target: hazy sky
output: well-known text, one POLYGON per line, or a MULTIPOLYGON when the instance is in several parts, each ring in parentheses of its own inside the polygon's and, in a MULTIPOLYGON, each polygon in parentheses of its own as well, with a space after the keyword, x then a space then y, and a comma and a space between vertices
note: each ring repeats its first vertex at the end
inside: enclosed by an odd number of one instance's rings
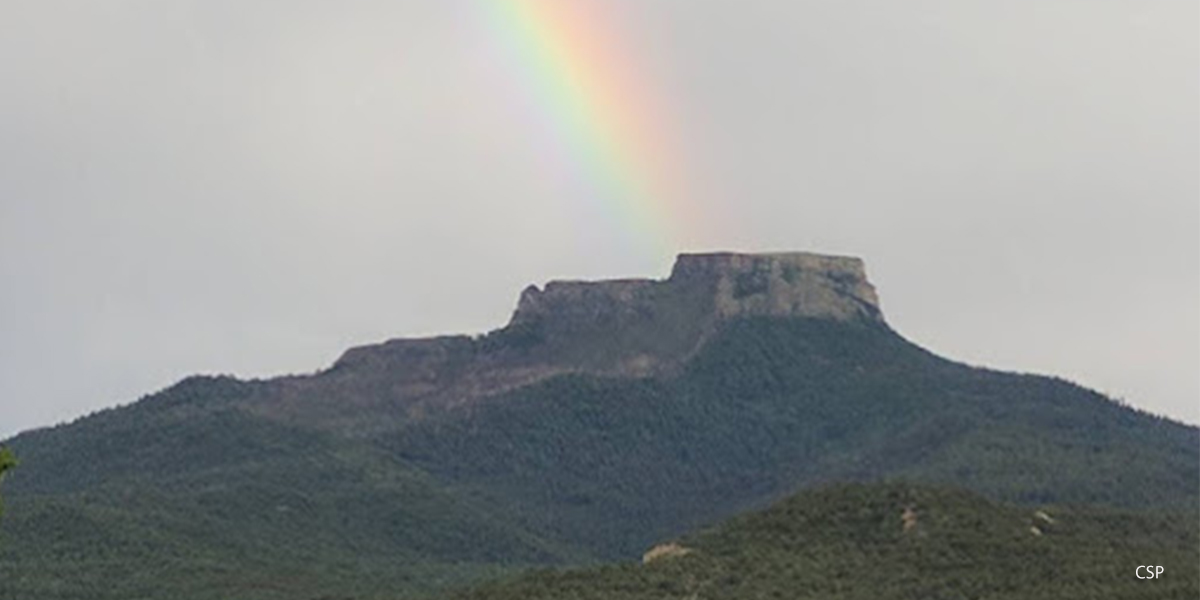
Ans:
POLYGON ((588 180, 588 140, 563 144, 537 73, 512 52, 514 39, 489 1, 5 0, 0 18, 0 437, 135 399, 195 372, 257 377, 322 369, 347 347, 393 337, 488 330, 505 323, 523 286, 553 278, 664 277, 677 250, 809 250, 864 257, 892 327, 938 353, 976 364, 1057 375, 1191 423, 1200 422, 1200 11, 1195 0, 823 0, 614 0, 575 8, 604 20, 591 34, 595 58, 626 84, 617 104, 656 117, 655 137, 614 165, 655 179, 670 164, 675 198, 631 198, 657 214, 641 223, 611 208, 601 181, 588 180))

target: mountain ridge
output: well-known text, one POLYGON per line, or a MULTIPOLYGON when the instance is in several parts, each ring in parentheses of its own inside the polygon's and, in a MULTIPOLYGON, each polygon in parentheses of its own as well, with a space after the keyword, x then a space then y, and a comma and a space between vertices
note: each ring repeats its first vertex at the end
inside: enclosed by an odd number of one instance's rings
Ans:
POLYGON ((9 441, 23 463, 6 483, 8 509, 0 553, 0 585, 18 585, 15 598, 224 598, 232 588, 255 600, 327 595, 385 599, 394 591, 436 590, 530 565, 567 565, 640 556, 649 545, 828 482, 901 479, 968 488, 994 499, 1023 503, 1085 503, 1145 510, 1191 509, 1200 498, 1199 429, 1125 408, 1098 393, 1060 380, 979 369, 941 358, 901 337, 884 321, 859 260, 708 255, 659 282, 607 285, 556 284, 537 289, 507 327, 485 335, 384 342, 315 374, 253 381, 197 376, 126 406, 97 413, 68 425, 22 433, 9 441), (658 361, 648 371, 618 372, 619 358, 644 355, 658 361), (553 303, 575 295, 592 308, 562 312, 553 303), (788 260, 819 266, 787 278, 788 260), (187 597, 159 587, 162 578, 190 591, 187 597), (109 546, 95 532, 123 541, 109 546), (159 578, 137 577, 139 567, 159 578))
POLYGON ((415 367, 419 378, 427 382, 437 378, 436 368, 461 360, 476 360, 475 368, 492 369, 500 361, 497 371, 512 370, 510 378, 498 372, 490 383, 501 391, 567 372, 619 376, 651 376, 673 370, 688 359, 722 319, 747 316, 814 317, 844 320, 861 319, 883 321, 875 290, 866 277, 864 263, 856 258, 799 252, 752 254, 722 252, 679 255, 667 279, 553 280, 543 286, 529 285, 521 294, 509 323, 482 336, 451 335, 409 339, 401 338, 349 349, 333 364, 332 369, 415 367), (575 347, 578 338, 588 336, 619 337, 608 356, 583 355, 575 347), (676 313, 688 317, 681 322, 670 322, 676 313), (650 334, 638 335, 641 328, 650 329, 650 334))
POLYGON ((679 255, 667 279, 557 280, 524 289, 508 324, 480 336, 456 335, 395 339, 348 349, 327 369, 314 375, 278 378, 280 391, 260 397, 257 408, 261 415, 314 425, 341 421, 321 399, 329 397, 327 384, 332 380, 347 408, 378 413, 374 424, 379 430, 436 411, 460 407, 559 376, 578 374, 609 377, 651 377, 675 375, 726 320, 753 317, 797 317, 885 323, 862 259, 801 252, 750 254, 719 252, 679 255))

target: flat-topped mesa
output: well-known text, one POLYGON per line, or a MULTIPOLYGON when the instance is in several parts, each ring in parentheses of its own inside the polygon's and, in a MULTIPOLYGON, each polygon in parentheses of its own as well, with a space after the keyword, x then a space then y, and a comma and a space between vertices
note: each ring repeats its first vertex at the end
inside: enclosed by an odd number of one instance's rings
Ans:
POLYGON ((550 321, 572 326, 627 317, 663 316, 665 312, 700 303, 706 308, 707 317, 720 319, 744 316, 809 317, 883 322, 875 290, 866 277, 863 262, 858 258, 799 253, 739 254, 735 253, 680 254, 667 280, 551 281, 542 290, 532 285, 523 292, 510 325, 550 321))
POLYGON ((860 258, 797 252, 784 253, 744 254, 731 253, 683 254, 678 257, 669 281, 707 279, 715 282, 715 312, 720 317, 751 316, 793 316, 853 320, 883 321, 875 290, 866 277, 864 262, 860 258))
POLYGON ((481 339, 457 336, 422 339, 400 339, 349 350, 334 366, 400 370, 390 376, 426 382, 442 378, 450 365, 477 365, 481 360, 507 368, 517 364, 532 367, 550 366, 596 372, 631 372, 685 360, 722 321, 742 317, 808 317, 848 321, 883 322, 875 291, 866 278, 863 262, 857 258, 801 253, 743 254, 739 253, 680 254, 667 280, 631 279, 600 281, 551 281, 542 288, 526 287, 509 324, 481 339))
POLYGON ((292 383, 298 389, 309 386, 308 392, 295 391, 277 396, 274 414, 308 415, 314 422, 332 422, 342 413, 319 412, 324 403, 305 408, 299 399, 322 396, 325 385, 337 387, 340 405, 365 410, 376 406, 382 428, 400 415, 420 415, 423 411, 462 405, 561 374, 584 373, 601 376, 642 377, 675 374, 728 321, 746 317, 817 318, 848 322, 883 323, 876 297, 860 259, 801 253, 757 254, 713 253, 680 255, 667 280, 633 279, 603 281, 553 281, 540 288, 533 285, 524 290, 509 324, 486 335, 404 339, 350 349, 323 376, 292 383))

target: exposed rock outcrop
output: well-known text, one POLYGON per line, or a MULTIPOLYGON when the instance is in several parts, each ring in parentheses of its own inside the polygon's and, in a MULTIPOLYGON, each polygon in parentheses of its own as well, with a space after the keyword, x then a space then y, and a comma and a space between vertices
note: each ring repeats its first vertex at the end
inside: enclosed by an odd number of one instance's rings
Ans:
POLYGON ((682 557, 693 553, 692 549, 683 546, 674 542, 669 543, 660 544, 645 552, 642 557, 642 564, 646 565, 659 560, 682 557))
POLYGON ((580 281, 551 281, 543 290, 531 285, 522 294, 511 323, 518 324, 547 319, 566 323, 659 312, 676 307, 655 305, 664 302, 678 301, 680 295, 698 294, 711 311, 708 316, 718 318, 745 316, 803 316, 845 320, 854 319, 883 320, 875 291, 867 279, 862 261, 858 258, 798 253, 751 254, 721 253, 680 255, 669 278, 665 280, 634 279, 590 282, 580 281))
POLYGON ((876 295, 858 258, 799 253, 744 254, 711 253, 680 255, 669 277, 663 280, 557 281, 524 289, 508 325, 481 337, 455 336, 398 340, 350 349, 329 370, 313 378, 297 378, 272 400, 269 412, 304 418, 305 413, 321 410, 312 420, 324 422, 338 421, 328 403, 306 408, 309 398, 322 396, 321 386, 338 389, 340 407, 370 408, 374 406, 407 418, 433 409, 457 406, 564 373, 586 373, 604 376, 646 377, 672 373, 687 362, 724 320, 752 317, 798 317, 883 323, 876 295))
POLYGON ((720 253, 716 254, 687 254, 679 256, 668 283, 699 279, 714 282, 714 311, 718 317, 754 316, 789 316, 820 317, 841 320, 859 319, 882 320, 875 290, 867 279, 863 262, 859 258, 821 255, 806 253, 749 254, 720 253))

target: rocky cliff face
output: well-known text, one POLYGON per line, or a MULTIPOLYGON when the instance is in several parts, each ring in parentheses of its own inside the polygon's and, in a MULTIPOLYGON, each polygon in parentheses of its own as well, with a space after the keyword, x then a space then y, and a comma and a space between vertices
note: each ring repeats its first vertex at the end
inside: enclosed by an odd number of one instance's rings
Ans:
POLYGON ((746 316, 811 317, 845 320, 859 319, 883 322, 876 293, 866 276, 863 262, 858 258, 799 253, 746 254, 745 253, 680 254, 669 278, 665 280, 621 280, 592 282, 570 281, 552 281, 541 291, 535 286, 528 287, 521 296, 512 324, 540 321, 577 322, 624 314, 660 313, 677 307, 656 305, 676 298, 681 294, 701 296, 691 298, 705 303, 710 309, 709 319, 718 319, 746 316))
MULTIPOLYGON (((342 409, 349 405, 359 409, 385 405, 411 416, 432 408, 460 405, 560 374, 583 373, 605 376, 641 377, 668 374, 681 367, 725 320, 749 317, 799 317, 883 323, 874 288, 867 279, 861 259, 802 253, 745 254, 741 253, 681 254, 667 280, 635 279, 603 281, 551 281, 543 287, 531 286, 524 290, 508 325, 481 337, 453 336, 422 339, 401 339, 350 349, 329 370, 312 378, 298 378, 285 387, 291 392, 276 395, 272 412, 304 414, 308 398, 337 393, 342 409)), ((326 403, 313 418, 327 423, 338 419, 326 403)))
POLYGON ((742 254, 687 254, 679 257, 669 281, 699 279, 713 282, 715 315, 722 318, 742 316, 813 317, 841 320, 860 319, 883 322, 875 290, 867 279, 863 262, 858 258, 817 255, 808 253, 742 254))

